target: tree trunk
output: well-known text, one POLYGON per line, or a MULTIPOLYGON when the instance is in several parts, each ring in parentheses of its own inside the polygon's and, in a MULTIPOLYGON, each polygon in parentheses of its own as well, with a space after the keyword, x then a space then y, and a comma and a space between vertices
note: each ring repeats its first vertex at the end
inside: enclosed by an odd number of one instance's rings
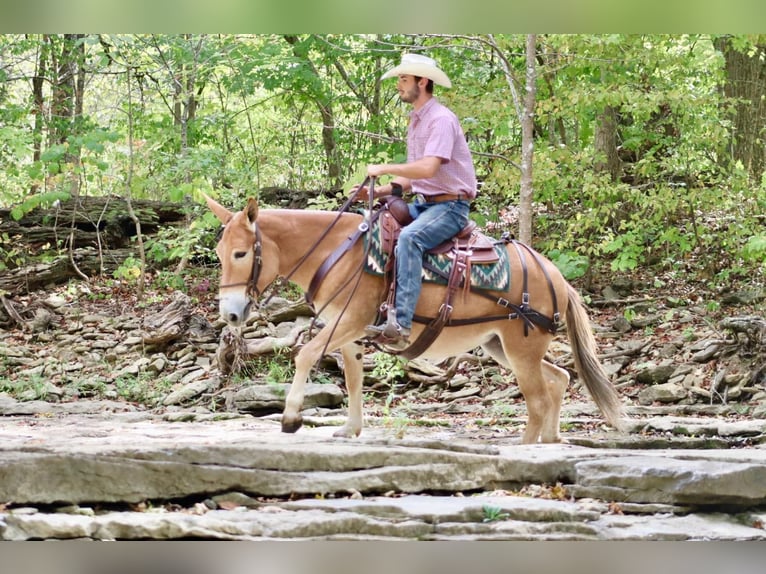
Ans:
MULTIPOLYGON (((33 155, 32 159, 33 163, 39 162, 41 158, 43 135, 43 130, 45 123, 45 113, 44 106, 45 102, 43 90, 48 67, 49 47, 49 43, 46 36, 43 36, 42 40, 39 45, 39 52, 36 64, 36 70, 32 80, 32 114, 34 115, 33 136, 33 155)), ((30 188, 30 194, 35 195, 39 188, 39 184, 34 181, 30 188)))
POLYGON ((82 60, 84 52, 84 47, 80 42, 83 34, 65 34, 60 40, 60 50, 55 50, 51 69, 56 75, 53 82, 53 88, 51 108, 52 123, 51 144, 64 143, 71 134, 72 123, 76 116, 78 110, 82 110, 82 103, 84 78, 81 77, 82 60))
MULTIPOLYGON (((556 72, 561 66, 558 53, 554 50, 552 53, 544 52, 544 47, 540 46, 540 52, 537 57, 538 63, 543 69, 542 76, 548 91, 548 97, 552 100, 556 99, 557 95, 554 83, 556 72)), ((554 146, 563 145, 568 146, 566 127, 563 118, 560 114, 551 114, 550 116, 548 129, 549 145, 554 146), (558 141, 555 140, 558 135, 558 141)))
POLYGON ((594 142, 596 157, 594 164, 595 171, 600 172, 605 172, 610 174, 612 181, 616 182, 620 180, 622 169, 622 164, 618 154, 617 143, 618 139, 617 134, 617 109, 612 106, 605 106, 596 123, 594 142))
POLYGON ((328 179, 333 187, 338 188, 342 187, 343 182, 341 176, 342 170, 335 137, 335 125, 334 116, 332 108, 328 102, 317 101, 323 123, 322 128, 322 138, 328 170, 328 179))
POLYGON ((534 112, 536 97, 536 34, 529 34, 526 40, 526 92, 523 102, 522 131, 521 172, 521 183, 519 209, 519 240, 531 245, 532 237, 532 222, 533 218, 532 201, 534 193, 533 180, 534 126, 534 112))
POLYGON ((750 52, 733 47, 731 37, 722 37, 715 40, 716 48, 724 55, 727 78, 724 88, 724 95, 732 100, 733 122, 733 131, 730 149, 732 161, 741 163, 755 181, 760 181, 766 167, 766 45, 762 42, 757 43, 750 52))
MULTIPOLYGON (((307 97, 316 105, 322 120, 322 140, 327 166, 327 175, 331 186, 335 188, 342 187, 342 167, 339 155, 337 151, 337 143, 335 137, 335 116, 332 104, 332 96, 323 91, 310 91, 307 97)), ((299 38, 294 35, 283 35, 285 41, 292 46, 294 55, 298 58, 304 60, 311 71, 317 78, 321 77, 316 67, 303 47, 299 45, 299 38)))

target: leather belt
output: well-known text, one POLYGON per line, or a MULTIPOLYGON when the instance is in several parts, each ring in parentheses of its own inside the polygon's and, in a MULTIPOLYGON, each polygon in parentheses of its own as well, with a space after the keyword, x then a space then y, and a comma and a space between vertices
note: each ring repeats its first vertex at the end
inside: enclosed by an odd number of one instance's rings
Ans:
POLYGON ((441 202, 459 200, 468 200, 467 196, 463 192, 456 194, 449 194, 449 193, 433 195, 428 195, 420 194, 425 202, 441 202))

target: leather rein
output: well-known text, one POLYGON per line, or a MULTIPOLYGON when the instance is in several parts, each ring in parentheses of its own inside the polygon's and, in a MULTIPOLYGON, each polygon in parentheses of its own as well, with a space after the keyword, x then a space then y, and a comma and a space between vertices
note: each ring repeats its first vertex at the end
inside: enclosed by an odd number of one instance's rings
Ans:
MULTIPOLYGON (((259 298, 271 284, 267 285, 262 293, 257 287, 262 268, 262 237, 259 225, 255 222, 254 231, 254 240, 253 247, 254 255, 250 278, 246 281, 218 285, 220 289, 247 286, 247 295, 254 299, 259 298)), ((369 195, 370 199, 370 213, 372 209, 375 178, 368 177, 363 182, 349 197, 339 210, 337 216, 314 243, 299 260, 287 275, 281 278, 284 283, 289 280, 326 237, 339 220, 342 215, 355 200, 361 189, 370 183, 369 195)), ((349 248, 355 243, 359 236, 368 230, 371 224, 366 220, 360 226, 352 241, 349 237, 344 244, 349 248)), ((306 294, 307 301, 311 304, 314 292, 320 286, 313 281, 310 289, 306 294)), ((344 249, 331 264, 336 262, 345 251, 344 249)), ((263 304, 267 304, 273 295, 272 293, 263 304)))

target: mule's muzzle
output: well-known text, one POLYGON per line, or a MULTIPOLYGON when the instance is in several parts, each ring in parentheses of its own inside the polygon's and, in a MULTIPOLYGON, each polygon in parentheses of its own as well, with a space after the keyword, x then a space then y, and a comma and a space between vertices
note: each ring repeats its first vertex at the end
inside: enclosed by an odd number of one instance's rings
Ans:
POLYGON ((219 312, 221 317, 229 326, 238 327, 242 325, 248 318, 253 302, 252 298, 248 296, 239 296, 235 297, 227 296, 220 300, 219 307, 219 312))

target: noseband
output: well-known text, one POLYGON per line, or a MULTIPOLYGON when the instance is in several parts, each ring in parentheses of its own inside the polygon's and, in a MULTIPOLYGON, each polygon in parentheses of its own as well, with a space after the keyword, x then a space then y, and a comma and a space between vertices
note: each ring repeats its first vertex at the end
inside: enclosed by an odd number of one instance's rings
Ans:
POLYGON ((219 289, 238 287, 242 286, 246 286, 248 296, 259 298, 261 293, 258 289, 257 284, 261 273, 262 265, 262 239, 259 226, 255 224, 255 240, 253 246, 254 253, 251 274, 249 281, 233 283, 219 285, 219 289))

